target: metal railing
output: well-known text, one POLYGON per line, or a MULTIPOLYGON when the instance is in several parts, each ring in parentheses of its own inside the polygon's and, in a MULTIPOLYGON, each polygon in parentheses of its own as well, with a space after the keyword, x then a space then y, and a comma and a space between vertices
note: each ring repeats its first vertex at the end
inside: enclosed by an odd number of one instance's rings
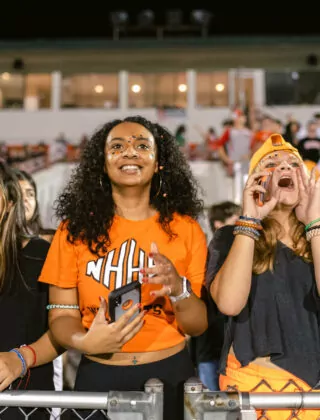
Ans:
MULTIPOLYGON (((261 393, 231 392, 208 391, 204 389, 203 385, 198 378, 191 378, 185 383, 184 392, 184 420, 204 420, 208 419, 221 420, 258 420, 256 410, 263 410, 268 409, 268 411, 285 409, 293 410, 292 419, 299 420, 299 413, 301 409, 314 410, 314 420, 320 420, 320 392, 297 392, 261 393)), ((263 419, 270 418, 262 415, 263 419)))
POLYGON ((46 409, 37 418, 42 420, 48 419, 52 420, 67 419, 77 419, 81 420, 90 419, 131 420, 163 420, 163 383, 157 379, 151 379, 145 384, 144 391, 110 391, 105 393, 97 392, 50 391, 5 391, 0 394, 0 419, 10 419, 9 408, 14 407, 24 415, 26 420, 32 420, 39 414, 38 409, 42 408, 46 409), (51 408, 62 408, 61 413, 56 416, 51 408), (26 410, 26 408, 31 408, 31 410, 26 410))
MULTIPOLYGON (((0 419, 11 420, 10 414, 7 410, 13 407, 23 415, 25 420, 41 419, 62 420, 66 419, 93 420, 98 419, 121 420, 163 420, 163 383, 157 379, 151 379, 146 383, 144 391, 129 391, 125 392, 117 391, 111 391, 104 393, 99 392, 45 391, 7 391, 0 393, 0 419), (52 407, 62 409, 59 414, 55 415, 52 407)), ((209 391, 205 389, 198 378, 190 378, 184 385, 184 420, 257 420, 257 410, 263 410, 267 409, 271 414, 272 410, 288 409, 293 410, 292 418, 299 420, 299 414, 301 409, 314 410, 314 420, 320 419, 320 392, 251 393, 241 392, 231 392, 209 391)), ((261 414, 263 419, 268 418, 261 414)))

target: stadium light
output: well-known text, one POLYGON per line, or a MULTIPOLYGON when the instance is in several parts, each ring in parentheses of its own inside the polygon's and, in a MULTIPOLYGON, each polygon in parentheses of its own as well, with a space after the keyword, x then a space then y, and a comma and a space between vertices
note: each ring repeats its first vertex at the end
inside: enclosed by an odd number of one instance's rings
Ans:
POLYGON ((113 27, 113 39, 118 41, 119 37, 120 31, 124 29, 126 26, 129 20, 129 16, 127 12, 123 10, 117 10, 119 11, 114 11, 110 13, 110 20, 113 27))
POLYGON ((155 15, 153 11, 149 9, 145 9, 147 10, 142 10, 138 15, 137 21, 139 26, 144 28, 149 27, 153 25, 155 20, 155 15))
POLYGON ((212 13, 206 10, 202 9, 196 9, 191 12, 191 22, 195 25, 201 27, 202 31, 202 36, 208 35, 207 34, 208 28, 213 17, 212 13))
POLYGON ((122 26, 127 24, 129 19, 129 16, 127 12, 123 10, 118 10, 120 11, 114 11, 110 13, 111 22, 113 26, 118 26, 116 27, 122 26))

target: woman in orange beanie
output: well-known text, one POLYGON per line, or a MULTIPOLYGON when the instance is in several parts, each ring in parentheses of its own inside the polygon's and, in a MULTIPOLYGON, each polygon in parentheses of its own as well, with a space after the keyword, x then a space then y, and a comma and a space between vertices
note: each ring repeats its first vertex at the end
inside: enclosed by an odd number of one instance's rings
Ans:
MULTIPOLYGON (((309 176, 298 151, 277 133, 269 137, 263 145, 252 157, 248 179, 243 195, 243 214, 235 226, 227 226, 217 232, 210 245, 207 277, 209 290, 220 311, 229 316, 220 368, 220 386, 222 390, 235 389, 245 392, 289 392, 318 390, 320 382, 320 222, 320 180, 316 181, 314 172, 309 176)), ((319 415, 319 410, 266 410, 258 413, 258 419, 286 420, 292 418, 315 420, 319 415)))

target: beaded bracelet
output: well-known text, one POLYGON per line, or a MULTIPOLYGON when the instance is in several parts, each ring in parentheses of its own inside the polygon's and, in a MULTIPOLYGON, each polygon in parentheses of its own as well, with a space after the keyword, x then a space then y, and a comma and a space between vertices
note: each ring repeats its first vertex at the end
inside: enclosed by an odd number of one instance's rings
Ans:
POLYGON ((55 309, 79 309, 79 305, 72 305, 56 304, 50 304, 46 306, 47 311, 48 310, 55 309))
POLYGON ((250 221, 255 223, 259 225, 261 225, 261 219, 253 218, 254 217, 245 216, 241 215, 239 218, 239 220, 248 221, 250 221))
POLYGON ((237 230, 239 231, 235 231, 232 233, 236 236, 237 235, 242 235, 247 236, 255 240, 256 241, 260 238, 256 236, 256 235, 252 233, 247 231, 248 232, 237 230))
POLYGON ((234 228, 234 231, 247 231, 252 233, 258 237, 260 237, 260 232, 256 229, 252 227, 240 226, 236 225, 234 228))
POLYGON ((20 375, 20 378, 23 378, 26 374, 28 371, 27 365, 25 360, 23 356, 19 351, 20 350, 14 349, 12 349, 8 352, 14 352, 19 358, 22 363, 23 369, 22 367, 22 371, 20 375))
POLYGON ((30 366, 30 367, 34 367, 36 364, 37 360, 37 356, 35 350, 29 345, 24 344, 19 347, 21 348, 26 348, 30 350, 32 352, 33 356, 33 361, 31 365, 30 366))
POLYGON ((256 229, 240 226, 235 226, 234 230, 233 231, 234 235, 241 234, 248 236, 249 236, 254 239, 257 240, 259 239, 260 235, 259 231, 255 230, 256 229))
POLYGON ((320 235, 320 227, 316 228, 318 229, 308 230, 306 233, 306 238, 308 242, 310 242, 312 238, 320 235))
POLYGON ((255 223, 250 221, 250 222, 239 220, 234 224, 237 226, 241 226, 253 228, 257 230, 263 230, 263 229, 262 225, 255 223))

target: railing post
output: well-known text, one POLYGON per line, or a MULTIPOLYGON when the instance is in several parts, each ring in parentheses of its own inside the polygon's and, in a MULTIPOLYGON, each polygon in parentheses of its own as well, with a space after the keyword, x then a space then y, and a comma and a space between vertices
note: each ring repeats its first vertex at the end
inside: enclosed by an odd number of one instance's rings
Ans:
POLYGON ((244 392, 240 393, 239 392, 240 406, 240 410, 241 415, 240 419, 243 420, 256 420, 257 418, 256 410, 250 405, 250 397, 249 393, 244 392))
POLYGON ((164 396, 163 391, 164 393, 164 385, 159 379, 153 378, 147 381, 145 385, 145 393, 151 395, 152 395, 153 401, 153 408, 152 406, 153 413, 150 413, 149 417, 145 417, 147 418, 144 420, 164 420, 163 417, 164 396))
POLYGON ((256 412, 249 407, 250 410, 243 410, 243 414, 240 410, 240 394, 237 392, 212 391, 204 390, 202 384, 198 378, 191 378, 185 383, 184 406, 184 420, 203 420, 208 417, 208 413, 210 413, 211 418, 215 420, 241 420, 256 420, 256 412))
POLYGON ((184 420, 202 420, 203 416, 198 410, 197 401, 201 395, 203 391, 203 385, 199 379, 195 377, 196 378, 191 378, 185 382, 184 389, 184 420))

